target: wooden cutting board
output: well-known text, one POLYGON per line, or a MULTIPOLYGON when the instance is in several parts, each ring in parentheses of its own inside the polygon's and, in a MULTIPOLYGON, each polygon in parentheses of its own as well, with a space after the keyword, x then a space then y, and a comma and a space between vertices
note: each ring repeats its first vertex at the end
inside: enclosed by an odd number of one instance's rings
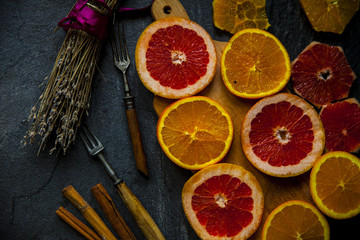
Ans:
MULTIPOLYGON (((261 235, 262 227, 268 215, 275 207, 284 202, 290 200, 304 200, 313 203, 310 193, 309 186, 309 172, 296 177, 288 178, 280 178, 272 177, 262 173, 253 167, 250 162, 246 159, 242 150, 240 139, 240 131, 243 119, 246 113, 256 101, 244 99, 238 97, 230 93, 222 82, 220 68, 220 61, 222 53, 227 43, 225 42, 214 41, 217 53, 217 65, 216 74, 211 84, 197 95, 203 95, 211 98, 217 101, 227 110, 231 117, 234 125, 234 136, 232 145, 227 155, 222 162, 233 163, 244 167, 255 175, 262 187, 265 201, 264 212, 261 225, 257 231, 250 239, 260 239, 261 235)), ((151 11, 153 18, 156 20, 166 17, 175 16, 183 17, 189 19, 186 11, 178 0, 154 0, 151 11)), ((171 103, 176 101, 155 96, 153 102, 154 109, 158 115, 171 103)))

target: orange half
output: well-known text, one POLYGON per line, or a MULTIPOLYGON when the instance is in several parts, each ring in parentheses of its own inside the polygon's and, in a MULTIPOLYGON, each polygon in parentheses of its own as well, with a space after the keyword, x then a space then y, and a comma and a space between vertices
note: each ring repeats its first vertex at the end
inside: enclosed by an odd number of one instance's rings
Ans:
POLYGON ((291 200, 280 205, 271 212, 265 222, 262 233, 261 240, 290 240, 309 239, 330 240, 330 232, 328 223, 326 219, 316 207, 309 203, 298 200, 291 200))
POLYGON ((251 99, 260 98, 277 93, 285 87, 289 80, 291 72, 291 65, 288 53, 285 48, 275 36, 266 31, 258 29, 245 29, 240 31, 231 38, 225 48, 221 60, 221 71, 223 82, 230 92, 237 96, 251 99))
POLYGON ((166 155, 176 164, 187 169, 197 170, 218 162, 222 160, 228 151, 231 145, 233 137, 233 125, 230 116, 220 104, 210 98, 201 96, 194 96, 181 99, 175 102, 166 108, 160 116, 157 126, 157 135, 159 143, 166 155))
POLYGON ((341 151, 336 151, 332 152, 329 152, 325 154, 316 161, 310 175, 310 191, 314 201, 321 211, 329 217, 337 219, 346 219, 358 215, 360 212, 360 159, 349 153, 341 151))

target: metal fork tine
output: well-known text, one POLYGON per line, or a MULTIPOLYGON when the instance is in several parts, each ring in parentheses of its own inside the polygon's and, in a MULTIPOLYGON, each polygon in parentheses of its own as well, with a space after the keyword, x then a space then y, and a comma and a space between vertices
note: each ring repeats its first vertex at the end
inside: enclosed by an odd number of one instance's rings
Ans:
POLYGON ((113 60, 116 61, 117 61, 117 60, 119 57, 119 53, 118 48, 116 42, 116 40, 114 34, 111 34, 111 44, 113 56, 113 60))
POLYGON ((120 47, 119 47, 121 52, 121 56, 120 60, 123 61, 125 58, 124 52, 123 37, 121 34, 123 34, 123 29, 120 28, 120 25, 118 21, 117 25, 118 29, 118 39, 120 47))
POLYGON ((85 126, 81 126, 80 136, 85 146, 89 152, 92 156, 97 154, 99 152, 104 149, 103 145, 102 144, 98 138, 85 126))

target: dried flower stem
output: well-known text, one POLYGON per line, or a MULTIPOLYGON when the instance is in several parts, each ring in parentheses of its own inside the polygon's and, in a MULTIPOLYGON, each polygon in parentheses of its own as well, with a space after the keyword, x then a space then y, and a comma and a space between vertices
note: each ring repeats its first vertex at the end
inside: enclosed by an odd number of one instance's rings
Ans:
MULTIPOLYGON (((54 146, 50 151, 50 154, 60 147, 65 155, 68 149, 75 139, 76 133, 81 121, 82 117, 88 110, 90 105, 91 87, 94 74, 96 69, 96 65, 100 55, 102 42, 101 40, 81 30, 69 29, 62 46, 59 52, 50 76, 47 80, 47 83, 43 92, 35 105, 30 112, 29 120, 33 120, 31 127, 27 132, 22 142, 25 146, 28 140, 32 144, 38 135, 41 139, 38 154, 43 150, 53 131, 57 131, 54 146)), ((107 3, 112 10, 115 6, 116 0, 109 0, 107 3)), ((102 6, 96 8, 104 11, 108 11, 102 6)), ((92 6, 97 3, 92 3, 92 6)))

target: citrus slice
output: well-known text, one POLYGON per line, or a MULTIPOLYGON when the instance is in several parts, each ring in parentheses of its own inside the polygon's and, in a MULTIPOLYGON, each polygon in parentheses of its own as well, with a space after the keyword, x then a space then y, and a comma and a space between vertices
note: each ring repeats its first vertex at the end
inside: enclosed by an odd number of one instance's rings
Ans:
POLYGON ((320 117, 322 121, 325 131, 325 136, 326 141, 325 146, 327 150, 332 151, 358 152, 360 148, 360 106, 358 101, 354 98, 350 98, 342 101, 331 104, 326 105, 321 109, 320 113, 320 117))
POLYGON ((259 101, 249 110, 244 119, 241 131, 241 142, 245 155, 252 164, 261 171, 272 176, 283 177, 287 177, 299 175, 305 172, 311 168, 315 160, 322 154, 325 143, 325 136, 323 126, 317 113, 312 106, 298 96, 287 93, 280 93, 273 96, 265 98, 259 101))
POLYGON ((262 216, 264 204, 264 199, 262 190, 256 178, 249 172, 242 167, 234 164, 221 163, 210 166, 203 169, 192 176, 185 184, 182 191, 182 202, 184 211, 187 218, 192 227, 201 239, 246 239, 252 235, 259 226, 262 216))
POLYGON ((220 29, 227 31, 233 34, 243 29, 248 28, 255 28, 262 29, 266 30, 270 25, 267 18, 265 6, 267 1, 263 0, 256 0, 258 1, 250 0, 238 1, 230 0, 213 0, 213 21, 215 26, 220 29))
POLYGON ((286 50, 279 40, 273 35, 264 30, 256 29, 244 29, 235 34, 229 41, 226 46, 222 55, 221 62, 221 70, 223 82, 230 92, 237 96, 245 98, 260 98, 271 95, 280 91, 288 83, 291 71, 291 66, 288 54, 286 50))
POLYGON ((304 201, 296 200, 292 200, 282 204, 277 207, 270 213, 265 222, 262 233, 262 240, 298 240, 302 239, 315 240, 330 240, 330 234, 329 225, 326 219, 318 209, 311 204, 304 201))
POLYGON ((322 212, 331 218, 340 219, 345 219, 353 217, 360 213, 360 159, 349 153, 341 151, 336 151, 332 152, 329 152, 325 154, 316 161, 310 175, 310 192, 315 203, 322 212))
POLYGON ((327 32, 331 32, 341 34, 351 19, 359 9, 359 0, 304 0, 300 0, 301 5, 305 12, 314 30, 319 31, 327 32))
POLYGON ((356 77, 355 73, 352 70, 341 47, 337 46, 332 46, 317 42, 312 42, 306 47, 292 63, 292 80, 294 91, 317 107, 327 104, 334 101, 339 100, 348 96, 352 84, 356 77))
POLYGON ((176 17, 168 17, 156 21, 148 26, 142 33, 137 42, 135 54, 136 66, 139 77, 146 88, 155 94, 165 98, 176 99, 196 94, 207 86, 212 80, 215 74, 216 66, 216 53, 214 44, 209 34, 198 24, 187 19, 176 17))
POLYGON ((233 137, 233 125, 230 116, 220 104, 209 98, 201 96, 194 96, 178 100, 167 107, 162 113, 159 118, 157 126, 157 135, 159 143, 166 155, 176 164, 184 168, 189 169, 196 170, 221 161, 228 151, 231 145, 233 137))

